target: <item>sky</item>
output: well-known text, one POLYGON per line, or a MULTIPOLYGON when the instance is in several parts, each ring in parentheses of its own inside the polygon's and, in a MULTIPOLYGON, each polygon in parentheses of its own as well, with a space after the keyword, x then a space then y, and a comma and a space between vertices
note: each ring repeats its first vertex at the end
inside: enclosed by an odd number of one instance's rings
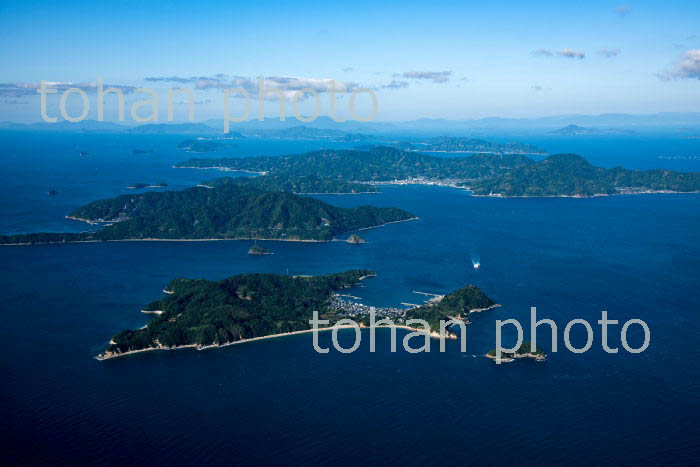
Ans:
MULTIPOLYGON (((329 114, 329 88, 331 80, 346 91, 356 91, 356 115, 366 119, 374 110, 368 88, 377 97, 376 120, 410 120, 418 118, 470 119, 488 117, 530 117, 565 114, 687 112, 700 111, 700 3, 696 1, 591 0, 576 2, 551 1, 303 2, 171 1, 167 2, 105 1, 76 2, 0 0, 0 121, 41 121, 40 100, 35 88, 44 79, 59 91, 46 97, 49 116, 60 116, 58 106, 63 91, 71 86, 86 90, 90 104, 89 118, 97 118, 96 80, 118 87, 125 93, 127 121, 132 105, 152 96, 134 89, 148 87, 158 94, 161 121, 165 119, 168 90, 176 87, 192 89, 196 103, 196 120, 223 117, 226 89, 243 87, 251 96, 253 118, 260 104, 257 77, 266 78, 266 89, 279 89, 289 108, 293 94, 305 87, 317 92, 323 116, 329 114)), ((316 99, 307 93, 299 97, 299 114, 314 115, 316 99)), ((336 114, 349 116, 350 93, 336 94, 336 114)), ((104 120, 117 119, 117 97, 105 97, 104 120)), ((244 115, 245 99, 229 95, 229 114, 244 115)), ((186 98, 173 98, 175 120, 187 119, 186 98)), ((80 95, 67 96, 67 113, 81 114, 80 95)), ((267 95, 265 112, 274 115, 279 111, 279 95, 267 95)), ((150 103, 139 110, 141 117, 152 113, 150 103)))

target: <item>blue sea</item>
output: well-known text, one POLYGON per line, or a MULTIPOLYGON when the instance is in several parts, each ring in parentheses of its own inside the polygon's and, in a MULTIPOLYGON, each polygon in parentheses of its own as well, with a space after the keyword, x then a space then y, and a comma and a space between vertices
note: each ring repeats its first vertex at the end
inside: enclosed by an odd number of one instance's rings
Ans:
MULTIPOLYGON (((0 247, 1 318, 0 399, 4 460, 16 464, 146 465, 153 464, 265 464, 400 465, 695 464, 700 454, 700 361, 696 358, 700 325, 700 194, 618 196, 593 198, 496 199, 473 197, 466 191, 438 187, 394 186, 372 195, 318 197, 341 207, 368 204, 405 208, 421 218, 362 232, 368 244, 266 242, 275 255, 254 258, 246 254, 251 242, 128 242, 0 247), (377 353, 370 353, 366 330, 358 352, 316 354, 310 335, 299 335, 203 351, 148 352, 102 362, 94 359, 117 331, 144 326, 150 318, 138 310, 163 296, 162 288, 175 277, 219 279, 245 272, 323 274, 368 267, 379 275, 349 292, 368 304, 387 307, 422 300, 413 290, 443 294, 474 283, 503 306, 471 317, 465 354, 454 341, 440 354, 435 340, 430 353, 389 352, 389 330, 378 330, 377 353), (529 337, 530 308, 558 323, 558 350, 546 362, 518 361, 498 366, 482 356, 495 346, 496 320, 519 319, 529 337), (575 318, 589 320, 594 330, 593 347, 583 355, 569 352, 563 345, 563 327, 575 318), (620 347, 620 327, 629 319, 644 319, 651 332, 650 346, 641 354, 630 354, 620 347), (621 350, 613 355, 601 350, 600 311, 621 323, 611 327, 610 345, 621 350), (479 271, 471 266, 476 257, 482 262, 479 271)), ((90 226, 63 218, 69 211, 95 199, 130 193, 129 183, 167 181, 169 189, 179 189, 222 175, 219 171, 171 168, 190 155, 174 149, 185 136, 33 133, 1 131, 0 233, 84 230, 90 226), (132 154, 133 149, 154 150, 148 154, 132 154)), ((667 135, 533 138, 523 140, 554 152, 577 152, 598 165, 700 171, 700 142, 667 135)), ((249 139, 226 150, 232 156, 291 154, 323 147, 352 147, 333 143, 249 139)), ((627 337, 631 347, 639 347, 644 337, 639 326, 630 326, 627 337)), ((582 348, 587 336, 581 325, 571 331, 571 344, 582 348)), ((553 347, 549 330, 538 329, 538 345, 548 351, 553 347)), ((512 325, 503 334, 506 345, 516 340, 512 325)), ((341 342, 349 347, 355 333, 341 331, 341 342)), ((320 333, 320 345, 330 347, 331 333, 320 333)))

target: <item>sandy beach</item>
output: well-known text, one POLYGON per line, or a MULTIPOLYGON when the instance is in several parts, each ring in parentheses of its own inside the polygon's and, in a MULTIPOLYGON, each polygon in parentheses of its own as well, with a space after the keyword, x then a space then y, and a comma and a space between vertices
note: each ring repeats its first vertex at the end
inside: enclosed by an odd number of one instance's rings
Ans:
MULTIPOLYGON (((101 361, 144 352, 159 350, 174 350, 189 349, 204 350, 218 348, 264 340, 279 338, 302 334, 306 334, 314 332, 332 331, 334 329, 355 329, 354 325, 342 325, 313 329, 309 329, 269 335, 239 340, 218 345, 212 345, 202 346, 197 344, 193 344, 171 347, 160 346, 156 347, 151 347, 119 353, 114 353, 106 352, 94 358, 101 361)), ((432 338, 441 339, 440 334, 434 331, 429 333, 421 329, 412 327, 405 325, 394 325, 392 326, 378 326, 374 327, 386 329, 394 328, 406 330, 423 334, 427 334, 432 338)), ((445 339, 457 339, 457 336, 453 334, 446 334, 445 339)), ((359 325, 360 329, 370 329, 370 327, 359 325)), ((110 345, 114 342, 110 340, 110 345)))

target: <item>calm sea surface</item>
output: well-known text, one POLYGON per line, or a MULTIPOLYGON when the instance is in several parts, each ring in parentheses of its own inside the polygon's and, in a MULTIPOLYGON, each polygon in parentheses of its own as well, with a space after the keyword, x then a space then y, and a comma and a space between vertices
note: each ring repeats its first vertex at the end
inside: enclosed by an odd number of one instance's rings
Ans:
MULTIPOLYGON (((1 318, 0 407, 4 458, 13 462, 125 465, 211 463, 243 465, 271 463, 372 464, 612 464, 695 463, 700 452, 700 363, 696 357, 700 322, 700 195, 649 195, 572 199, 484 199, 451 188, 387 186, 380 195, 319 196, 332 204, 396 206, 412 211, 421 219, 365 231, 366 245, 267 242, 272 256, 249 257, 250 242, 136 242, 0 247, 1 318), (369 353, 368 331, 363 331, 363 345, 354 354, 315 354, 308 334, 204 351, 153 352, 102 362, 92 359, 120 329, 143 327, 149 320, 139 309, 162 295, 162 287, 175 277, 220 279, 243 272, 322 274, 371 267, 379 276, 350 291, 365 303, 384 306, 421 300, 413 291, 444 293, 473 282, 503 306, 475 317, 468 331, 468 353, 449 342, 445 353, 414 354, 389 352, 389 330, 378 330, 377 353, 369 353), (481 356, 495 345, 495 319, 516 318, 527 324, 531 307, 559 324, 559 351, 543 363, 520 361, 498 366, 481 356), (652 342, 645 353, 608 355, 601 350, 600 310, 621 323, 635 317, 648 322, 652 342), (596 336, 591 351, 577 356, 563 348, 563 327, 574 317, 591 322, 596 336), (476 272, 470 262, 478 256, 483 267, 476 272)), ((218 171, 170 168, 189 155, 175 149, 182 136, 63 134, 1 132, 0 233, 85 230, 87 225, 64 219, 65 214, 90 200, 133 192, 124 187, 134 182, 167 182, 172 190, 222 175, 218 171), (132 149, 153 149, 153 154, 132 155, 132 149)), ((642 136, 617 138, 544 138, 527 140, 552 151, 578 152, 599 165, 700 171, 700 141, 642 136)), ((322 142, 245 140, 230 149, 230 155, 288 154, 319 148, 322 142)), ((631 346, 640 346, 643 334, 633 325, 627 334, 631 346)), ((551 350, 551 334, 544 327, 538 332, 540 347, 551 350)), ((583 347, 586 332, 578 325, 572 332, 572 344, 583 347)), ((620 347, 619 326, 612 326, 610 345, 620 347)), ((341 332, 341 341, 349 347, 353 333, 341 332)), ((330 345, 330 333, 320 334, 321 345, 330 345)), ((509 327, 504 339, 511 343, 516 337, 509 327)))

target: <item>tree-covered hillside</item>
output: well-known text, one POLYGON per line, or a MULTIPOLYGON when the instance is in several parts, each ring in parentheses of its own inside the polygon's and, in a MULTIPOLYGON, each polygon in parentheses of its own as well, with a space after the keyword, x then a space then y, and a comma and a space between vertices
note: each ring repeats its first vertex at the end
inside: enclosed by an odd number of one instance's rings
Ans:
POLYGON ((180 279, 174 280, 164 289, 169 293, 166 297, 147 306, 145 311, 162 311, 144 329, 123 331, 112 338, 112 343, 103 356, 108 357, 131 351, 149 348, 194 345, 198 346, 219 345, 256 337, 309 329, 314 310, 319 312, 322 319, 334 320, 337 314, 327 306, 333 291, 357 285, 361 279, 375 275, 371 270, 351 270, 341 273, 312 277, 296 277, 272 274, 242 274, 219 281, 180 279))
POLYGON ((215 188, 195 187, 179 191, 149 192, 96 201, 78 209, 69 215, 80 220, 109 223, 106 227, 95 232, 79 234, 31 234, 0 237, 0 243, 25 243, 138 239, 266 239, 327 241, 341 233, 414 218, 413 214, 397 208, 378 208, 370 205, 351 208, 340 208, 310 197, 303 197, 284 192, 268 192, 232 183, 223 183, 215 188))
POLYGON ((448 321, 453 317, 462 318, 467 318, 471 310, 478 310, 488 308, 497 304, 475 285, 469 285, 443 297, 438 303, 425 305, 408 310, 406 314, 406 319, 422 319, 426 321, 430 324, 431 330, 439 332, 441 320, 448 321))
POLYGON ((367 151, 351 150, 329 150, 289 156, 218 159, 190 159, 177 165, 179 167, 210 167, 267 172, 274 176, 292 178, 313 174, 322 178, 355 182, 370 182, 415 179, 419 181, 449 181, 471 189, 475 194, 503 196, 586 196, 657 191, 682 192, 700 192, 700 173, 680 173, 661 169, 640 171, 628 170, 620 167, 608 169, 593 166, 580 156, 572 154, 552 155, 540 163, 522 155, 507 155, 481 154, 465 157, 438 157, 386 147, 377 147, 367 151))
POLYGON ((608 169, 593 166, 582 157, 574 154, 560 154, 551 156, 540 162, 533 162, 495 177, 475 181, 468 184, 474 193, 482 195, 523 196, 586 196, 654 191, 692 192, 700 190, 700 173, 680 173, 661 169, 641 171, 628 170, 620 167, 608 169))
POLYGON ((265 191, 284 191, 299 194, 343 194, 366 193, 376 193, 380 190, 375 186, 366 184, 356 183, 330 178, 322 178, 314 175, 310 175, 297 177, 287 177, 276 175, 263 175, 252 177, 224 177, 200 183, 203 185, 213 187, 229 183, 253 187, 265 191))
POLYGON ((298 155, 238 158, 193 158, 176 165, 176 167, 212 167, 236 170, 246 170, 260 172, 269 172, 273 175, 288 177, 296 177, 314 174, 319 177, 352 181, 382 181, 420 177, 432 179, 454 179, 467 180, 496 175, 507 169, 512 169, 531 162, 527 157, 519 155, 504 156, 496 155, 476 155, 468 157, 443 158, 386 147, 377 147, 368 151, 348 150, 322 150, 298 155))

